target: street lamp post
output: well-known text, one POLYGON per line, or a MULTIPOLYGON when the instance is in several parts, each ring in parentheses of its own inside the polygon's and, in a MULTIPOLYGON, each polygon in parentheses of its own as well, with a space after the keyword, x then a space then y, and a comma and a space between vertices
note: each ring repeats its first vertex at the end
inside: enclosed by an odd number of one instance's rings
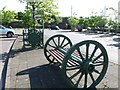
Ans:
POLYGON ((32 5, 33 13, 33 27, 35 33, 35 3, 33 1, 32 5))

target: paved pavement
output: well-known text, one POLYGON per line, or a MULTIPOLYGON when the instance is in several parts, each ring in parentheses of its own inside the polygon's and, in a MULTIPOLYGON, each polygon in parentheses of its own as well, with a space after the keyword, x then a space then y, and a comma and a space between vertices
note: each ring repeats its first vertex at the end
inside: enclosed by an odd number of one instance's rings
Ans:
MULTIPOLYGON (((29 47, 25 49, 23 49, 22 44, 22 38, 20 37, 18 37, 12 49, 9 60, 7 70, 7 75, 6 79, 5 88, 63 88, 67 87, 66 83, 61 76, 62 76, 58 67, 48 65, 49 62, 48 62, 44 56, 43 49, 38 48, 34 49, 30 49, 29 47)), ((116 50, 119 48, 114 44, 118 45, 115 41, 115 43, 112 42, 114 41, 109 41, 110 39, 110 37, 107 39, 99 37, 98 36, 100 35, 93 35, 97 37, 92 39, 96 39, 101 42, 103 43, 101 44, 107 45, 105 48, 109 48, 112 47, 112 49, 114 52, 114 53, 112 51, 110 55, 109 53, 110 58, 113 53, 114 55, 110 59, 109 65, 107 73, 105 77, 97 87, 98 88, 118 88, 118 81, 120 81, 120 79, 118 76, 118 70, 119 66, 117 62, 118 62, 118 59, 116 55, 116 50), (110 45, 107 47, 109 43, 110 44, 112 44, 112 46, 110 45), (108 42, 107 44, 104 42, 108 42), (113 49, 114 48, 116 49, 113 49)), ((83 40, 83 38, 90 39, 90 35, 91 37, 92 35, 76 33, 66 32, 58 31, 60 32, 46 30, 45 33, 45 41, 51 36, 54 34, 59 33, 61 33, 67 35, 73 42, 74 43, 78 42, 79 40, 83 40), (83 37, 80 39, 78 39, 79 38, 77 37, 83 37), (76 39, 74 38, 78 38, 76 39)), ((118 37, 113 37, 115 38, 118 39, 118 37)), ((111 40, 113 40, 112 38, 111 40)), ((110 48, 109 50, 111 50, 110 48)), ((118 53, 117 54, 118 56, 118 53)))
POLYGON ((27 49, 22 49, 22 39, 19 37, 15 43, 15 44, 12 50, 12 53, 11 53, 8 65, 8 68, 6 82, 6 88, 50 88, 54 87, 59 88, 66 87, 66 83, 63 80, 61 76, 62 76, 60 72, 59 68, 52 66, 48 65, 48 62, 44 56, 43 51, 43 49, 38 49, 40 48, 35 49, 25 48, 27 49))
POLYGON ((16 38, 16 36, 12 38, 7 38, 2 36, 2 38, 0 35, 0 90, 2 87, 2 75, 4 71, 5 61, 6 63, 8 59, 8 55, 11 47, 16 38))

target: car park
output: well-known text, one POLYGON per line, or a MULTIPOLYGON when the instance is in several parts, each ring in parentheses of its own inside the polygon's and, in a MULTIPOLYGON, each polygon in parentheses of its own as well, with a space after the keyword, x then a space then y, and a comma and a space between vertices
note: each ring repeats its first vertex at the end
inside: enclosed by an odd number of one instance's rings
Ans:
POLYGON ((8 38, 13 37, 14 34, 15 36, 15 30, 11 29, 12 28, 7 28, 2 25, 0 25, 0 35, 4 35, 8 37, 8 38))

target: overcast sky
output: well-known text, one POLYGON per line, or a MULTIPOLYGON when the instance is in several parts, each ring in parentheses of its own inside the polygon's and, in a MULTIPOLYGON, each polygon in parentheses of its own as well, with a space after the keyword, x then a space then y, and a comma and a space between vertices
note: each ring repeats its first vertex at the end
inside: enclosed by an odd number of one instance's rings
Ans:
MULTIPOLYGON (((76 15, 77 16, 89 16, 92 11, 97 12, 99 12, 104 9, 105 5, 107 7, 112 7, 116 9, 118 9, 118 1, 120 1, 120 0, 58 0, 58 11, 61 12, 60 16, 71 16, 71 12, 72 10, 72 14, 76 15)), ((0 11, 5 5, 6 7, 6 9, 9 10, 13 10, 17 12, 19 11, 23 11, 25 6, 25 5, 24 3, 20 3, 19 0, 0 0, 0 11)))

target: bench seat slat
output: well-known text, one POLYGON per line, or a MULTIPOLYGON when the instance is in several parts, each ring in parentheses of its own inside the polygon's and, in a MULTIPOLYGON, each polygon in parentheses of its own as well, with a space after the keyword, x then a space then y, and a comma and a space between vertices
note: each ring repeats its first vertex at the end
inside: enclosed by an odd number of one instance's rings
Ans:
POLYGON ((54 51, 55 50, 49 50, 49 54, 54 58, 55 58, 55 60, 61 63, 62 63, 62 62, 61 58, 57 55, 56 54, 54 51))
MULTIPOLYGON (((65 55, 61 52, 58 50, 51 49, 50 51, 49 49, 49 54, 56 59, 56 61, 60 62, 61 64, 65 55)), ((70 66, 74 66, 79 65, 78 63, 70 59, 70 61, 69 59, 67 64, 70 68, 70 66)))
MULTIPOLYGON (((62 62, 65 55, 61 52, 59 50, 55 50, 56 55, 60 56, 62 58, 62 62)), ((73 65, 73 63, 69 61, 67 64, 69 66, 73 65)))

